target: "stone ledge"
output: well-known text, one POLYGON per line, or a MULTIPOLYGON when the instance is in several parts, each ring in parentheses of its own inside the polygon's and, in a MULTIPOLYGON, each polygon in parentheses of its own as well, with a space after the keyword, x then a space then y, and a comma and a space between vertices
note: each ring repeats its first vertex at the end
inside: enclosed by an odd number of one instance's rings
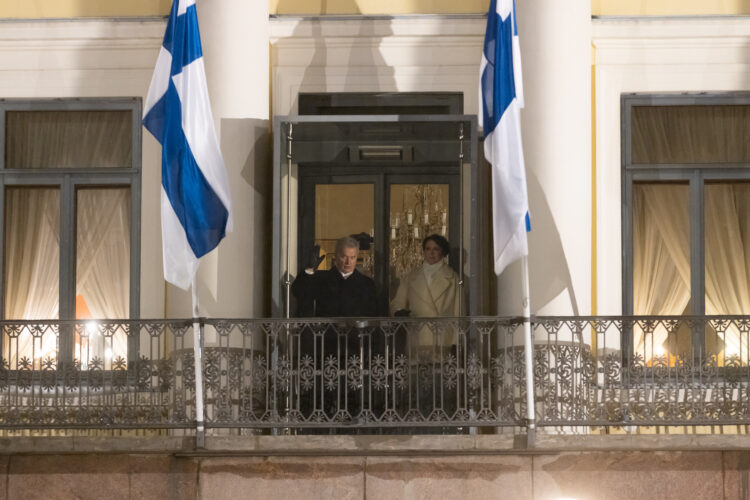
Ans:
POLYGON ((496 435, 364 435, 342 436, 338 435, 294 436, 206 436, 205 448, 196 450, 194 437, 174 436, 125 437, 51 437, 29 436, 0 438, 0 455, 35 454, 110 454, 115 453, 166 454, 179 456, 424 456, 493 455, 544 455, 575 451, 739 451, 750 449, 750 435, 714 435, 704 434, 682 435, 563 435, 539 434, 534 448, 525 448, 525 435, 500 434, 496 435))
POLYGON ((101 453, 175 453, 194 448, 195 438, 174 436, 138 437, 97 437, 63 436, 50 437, 42 436, 21 436, 17 437, 0 437, 0 455, 27 454, 78 454, 101 453))

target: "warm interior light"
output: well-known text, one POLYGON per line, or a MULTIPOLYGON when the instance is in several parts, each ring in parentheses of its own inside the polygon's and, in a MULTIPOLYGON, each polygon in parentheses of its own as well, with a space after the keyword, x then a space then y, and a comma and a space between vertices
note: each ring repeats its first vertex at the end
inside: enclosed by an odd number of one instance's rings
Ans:
POLYGON ((55 338, 51 336, 45 336, 42 342, 41 349, 34 349, 34 359, 56 359, 56 351, 55 338))
POLYGON ((48 348, 44 348, 41 352, 36 350, 35 355, 35 359, 45 359, 49 358, 54 359, 56 356, 56 350, 53 348, 46 347, 48 348))
POLYGON ((96 335, 98 331, 97 327, 97 323, 95 321, 91 321, 86 323, 85 327, 87 332, 90 336, 92 335, 96 335))
POLYGON ((663 346, 661 345, 656 345, 654 351, 655 356, 662 356, 665 354, 665 350, 663 346))

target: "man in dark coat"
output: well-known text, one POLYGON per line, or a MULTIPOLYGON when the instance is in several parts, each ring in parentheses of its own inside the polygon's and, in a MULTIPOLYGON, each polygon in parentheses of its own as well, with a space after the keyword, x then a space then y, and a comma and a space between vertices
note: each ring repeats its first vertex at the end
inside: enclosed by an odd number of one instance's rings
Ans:
MULTIPOLYGON (((328 375, 334 373, 333 378, 317 379, 314 388, 301 387, 300 408, 303 418, 315 421, 321 417, 345 420, 356 418, 364 409, 362 403, 367 400, 362 393, 370 388, 347 380, 349 364, 354 363, 360 370, 369 369, 370 350, 373 342, 379 344, 383 341, 376 335, 374 339, 364 326, 356 322, 352 324, 336 324, 326 329, 322 336, 315 335, 311 329, 304 329, 300 335, 300 359, 328 375), (337 370, 331 371, 333 361, 337 370)), ((322 258, 314 251, 304 272, 299 273, 290 289, 298 301, 298 317, 346 317, 363 318, 377 316, 377 302, 374 281, 356 270, 360 242, 350 236, 337 240, 333 269, 315 272, 322 258)))
MULTIPOLYGON (((298 301, 298 315, 305 317, 371 317, 376 315, 377 309, 375 286, 373 280, 359 272, 356 268, 359 246, 358 241, 350 237, 344 237, 337 241, 333 269, 316 272, 317 263, 313 262, 308 263, 311 267, 306 268, 304 272, 300 273, 292 285, 292 292, 298 301)), ((319 264, 319 257, 315 254, 313 258, 319 264)))

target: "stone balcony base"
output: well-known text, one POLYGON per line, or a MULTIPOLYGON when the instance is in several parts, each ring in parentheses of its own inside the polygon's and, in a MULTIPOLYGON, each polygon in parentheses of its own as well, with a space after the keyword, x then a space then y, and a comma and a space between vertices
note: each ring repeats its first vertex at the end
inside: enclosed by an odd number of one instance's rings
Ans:
POLYGON ((366 499, 392 498, 429 499, 499 498, 545 500, 572 498, 580 500, 642 498, 746 499, 750 492, 750 435, 636 435, 568 436, 538 435, 535 449, 524 448, 525 441, 509 435, 413 436, 208 436, 205 449, 195 450, 192 437, 10 437, 0 439, 0 498, 113 499, 159 498, 163 499, 306 498, 366 499))

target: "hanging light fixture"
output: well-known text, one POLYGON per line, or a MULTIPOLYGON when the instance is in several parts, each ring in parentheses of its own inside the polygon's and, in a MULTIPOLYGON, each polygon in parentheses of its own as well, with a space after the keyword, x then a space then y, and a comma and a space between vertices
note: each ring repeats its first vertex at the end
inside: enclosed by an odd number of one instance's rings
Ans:
POLYGON ((448 212, 443 203, 443 198, 441 188, 426 183, 407 187, 404 192, 402 209, 404 213, 399 212, 392 214, 390 225, 390 263, 391 269, 395 270, 396 277, 400 279, 422 263, 423 259, 422 240, 427 236, 437 233, 445 237, 448 233, 448 212))

